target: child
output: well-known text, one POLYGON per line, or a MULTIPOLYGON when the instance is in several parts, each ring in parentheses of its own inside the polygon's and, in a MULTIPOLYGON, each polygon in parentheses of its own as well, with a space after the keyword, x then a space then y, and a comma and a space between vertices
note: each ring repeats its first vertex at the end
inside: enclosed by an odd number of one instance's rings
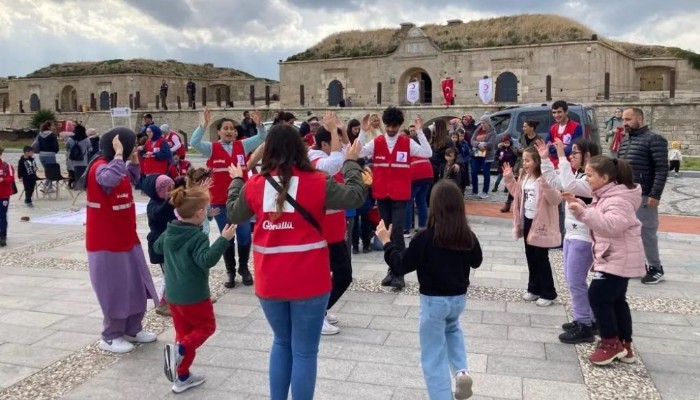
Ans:
MULTIPOLYGON (((211 180, 211 170, 201 167, 196 169, 191 169, 187 172, 186 179, 186 187, 191 188, 198 186, 210 188, 211 180)), ((210 222, 220 213, 220 209, 210 206, 207 211, 207 218, 203 221, 202 228, 203 234, 204 232, 208 237, 210 233, 210 222)))
POLYGON ((216 324, 209 289, 209 270, 217 264, 235 233, 235 225, 226 225, 218 239, 210 246, 208 237, 201 230, 201 224, 206 218, 206 211, 209 206, 209 193, 201 188, 186 189, 181 187, 171 193, 170 202, 176 209, 181 219, 169 223, 167 229, 154 244, 154 251, 165 256, 165 289, 173 319, 176 335, 175 344, 167 344, 164 349, 164 371, 169 381, 173 382, 172 392, 179 393, 204 383, 204 376, 191 374, 189 368, 194 360, 196 350, 215 332, 216 324))
POLYGON ((34 153, 32 146, 24 146, 23 150, 23 154, 20 158, 17 169, 19 178, 22 180, 25 196, 25 203, 28 208, 33 208, 32 198, 38 178, 36 173, 37 169, 36 163, 33 157, 34 153))
POLYGON ((457 151, 457 154, 461 156, 462 161, 461 165, 462 175, 462 182, 460 186, 470 186, 470 179, 468 171, 468 165, 470 158, 470 147, 468 143, 464 140, 465 136, 463 128, 458 128, 453 132, 451 134, 451 139, 454 144, 457 151))
POLYGON ((535 147, 528 147, 523 154, 523 164, 520 178, 516 181, 513 176, 512 166, 508 163, 504 163, 503 170, 506 187, 514 199, 513 218, 514 227, 513 232, 516 239, 524 237, 525 251, 529 271, 527 292, 522 298, 527 301, 536 301, 537 305, 543 307, 550 306, 557 297, 549 256, 549 248, 553 248, 561 245, 561 233, 559 229, 559 217, 558 206, 562 200, 560 192, 548 185, 541 173, 541 159, 535 147))
POLYGON ((162 133, 159 127, 152 125, 145 130, 148 138, 144 145, 143 150, 139 153, 143 157, 142 168, 142 175, 159 174, 167 174, 169 165, 172 159, 172 155, 169 144, 166 139, 162 137, 162 133))
POLYGON ((179 153, 173 153, 173 164, 169 165, 168 174, 173 180, 182 177, 186 176, 188 172, 192 167, 190 161, 181 158, 179 153))
MULTIPOLYGON (((566 331, 559 336, 559 340, 564 343, 573 344, 585 342, 594 342, 595 325, 588 297, 587 275, 593 262, 593 258, 591 250, 592 240, 589 229, 585 223, 575 218, 570 210, 566 209, 565 218, 566 234, 563 245, 563 254, 564 274, 571 296, 573 322, 566 323, 561 327, 566 331)), ((542 160, 542 173, 547 183, 558 190, 572 194, 589 205, 592 199, 592 192, 585 178, 584 167, 589 159, 600 154, 600 148, 597 143, 580 137, 573 145, 570 157, 571 161, 567 160, 562 142, 558 140, 554 142, 559 158, 559 174, 549 159, 549 148, 542 142, 536 142, 535 146, 542 160)))
POLYGON ((465 307, 470 268, 478 268, 483 260, 482 252, 478 239, 470 228, 466 218, 462 192, 454 183, 444 180, 437 183, 432 189, 427 229, 418 232, 412 239, 406 250, 401 250, 390 240, 392 227, 387 228, 381 220, 375 233, 384 245, 385 261, 396 275, 402 275, 417 270, 420 295, 420 324, 419 329, 422 369, 430 399, 452 399, 451 376, 456 377, 454 399, 468 399, 472 394, 472 380, 468 373, 463 331, 460 324, 460 317, 465 307))
MULTIPOLYGON (((146 176, 143 180, 141 186, 142 190, 150 199, 147 205, 147 215, 150 231, 147 236, 149 257, 151 264, 159 264, 164 275, 165 273, 163 265, 164 261, 163 255, 155 252, 154 243, 167 228, 168 223, 177 219, 175 214, 173 205, 169 202, 169 195, 175 184, 173 180, 166 175, 151 174, 146 176)), ((155 312, 160 315, 167 316, 171 315, 165 296, 162 296, 164 288, 162 284, 159 293, 161 296, 160 303, 155 312)))
POLYGON ((453 181, 463 192, 464 188, 462 182, 462 173, 460 164, 456 162, 457 156, 457 151, 453 148, 449 148, 445 150, 444 159, 445 157, 445 165, 442 170, 440 176, 443 179, 447 179, 453 181))
MULTIPOLYGON (((492 192, 497 192, 501 181, 503 177, 503 166, 505 163, 509 163, 509 165, 515 165, 518 157, 512 143, 510 136, 506 135, 501 139, 501 143, 499 143, 498 148, 496 155, 496 159, 498 162, 498 171, 499 173, 493 188, 492 192)), ((507 192, 507 189, 503 190, 507 192)))
POLYGON ((672 149, 668 152, 669 166, 669 171, 675 170, 674 177, 678 177, 680 165, 682 160, 682 155, 680 149, 680 142, 676 141, 672 141, 672 149))
POLYGON ((14 184, 14 172, 12 167, 8 163, 3 162, 1 158, 4 152, 4 148, 0 145, 0 247, 5 247, 7 244, 7 230, 8 224, 7 215, 10 197, 16 192, 14 184))
POLYGON ((572 194, 566 193, 564 197, 573 215, 588 225, 593 234, 594 274, 588 293, 591 305, 599 327, 601 340, 589 358, 592 363, 598 365, 606 365, 617 359, 626 363, 635 362, 631 346, 632 338, 632 319, 626 296, 629 278, 645 276, 645 259, 641 234, 641 223, 635 215, 641 204, 641 187, 635 184, 631 167, 625 160, 601 156, 591 157, 585 168, 587 179, 593 193, 593 203, 587 207, 572 194))

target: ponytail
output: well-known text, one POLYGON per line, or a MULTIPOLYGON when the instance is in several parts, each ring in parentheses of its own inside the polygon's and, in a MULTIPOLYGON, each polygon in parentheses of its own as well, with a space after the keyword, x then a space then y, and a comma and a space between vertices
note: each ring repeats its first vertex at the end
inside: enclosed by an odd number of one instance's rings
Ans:
POLYGON ((198 186, 187 189, 184 187, 178 187, 171 192, 170 197, 170 204, 174 206, 181 217, 186 219, 194 217, 198 210, 202 209, 206 206, 210 199, 209 193, 198 186))
POLYGON ((623 159, 615 159, 602 155, 592 157, 589 161, 587 165, 595 171, 601 176, 606 175, 609 177, 611 182, 623 185, 630 189, 636 188, 635 187, 633 171, 628 162, 623 159))

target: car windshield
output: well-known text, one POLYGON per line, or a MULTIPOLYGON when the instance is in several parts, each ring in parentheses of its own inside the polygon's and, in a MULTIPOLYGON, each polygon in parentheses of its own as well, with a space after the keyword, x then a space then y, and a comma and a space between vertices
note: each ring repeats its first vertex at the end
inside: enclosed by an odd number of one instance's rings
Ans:
POLYGON ((498 134, 505 132, 508 128, 510 123, 511 118, 511 114, 501 114, 499 115, 491 116, 491 124, 494 128, 498 134))

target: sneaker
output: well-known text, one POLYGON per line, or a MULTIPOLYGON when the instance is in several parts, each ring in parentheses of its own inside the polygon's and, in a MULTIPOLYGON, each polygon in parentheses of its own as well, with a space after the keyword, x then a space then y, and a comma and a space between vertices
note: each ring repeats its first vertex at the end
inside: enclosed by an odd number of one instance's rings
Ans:
POLYGON ((534 301, 539 299, 539 296, 531 293, 530 292, 526 292, 523 296, 523 300, 528 301, 534 301))
POLYGON ((339 323, 339 320, 337 316, 329 313, 327 313, 325 317, 326 317, 326 319, 330 324, 335 325, 339 323))
POLYGON ((381 286, 391 286, 392 282, 394 277, 390 270, 385 277, 386 278, 383 278, 381 282, 381 286))
POLYGON ((394 277, 391 282, 390 286, 394 287, 397 290, 402 290, 405 286, 405 281, 403 276, 394 276, 394 277))
POLYGON ((155 308, 155 313, 162 316, 171 317, 172 315, 169 306, 166 304, 161 304, 155 308))
POLYGON ((472 388, 473 382, 471 377, 464 371, 459 371, 455 376, 455 391, 454 395, 455 399, 467 399, 471 397, 473 393, 472 388))
POLYGON ((630 364, 635 362, 636 361, 634 355, 631 345, 631 341, 622 340, 622 345, 627 353, 625 355, 619 358, 620 361, 626 363, 630 364))
POLYGON ((644 284, 656 284, 660 282, 664 279, 664 275, 663 268, 649 267, 645 276, 640 280, 644 284))
POLYGON ((128 353, 134 350, 134 346, 132 344, 121 338, 115 338, 117 339, 107 340, 101 339, 98 348, 102 350, 118 354, 128 353))
POLYGON ((489 197, 488 193, 483 192, 478 195, 479 199, 488 199, 489 197))
POLYGON ((322 330, 321 334, 324 335, 334 335, 339 333, 340 329, 329 322, 327 318, 324 318, 322 330))
POLYGON ((179 344, 166 344, 164 347, 164 372, 167 379, 171 382, 175 382, 177 379, 177 369, 182 360, 183 356, 179 354, 179 344))
POLYGON ((492 193, 494 193, 498 192, 498 187, 494 186, 493 190, 492 188, 492 193))
POLYGON ((149 343, 153 342, 157 340, 157 336, 155 333, 149 332, 143 330, 139 332, 134 336, 124 335, 123 338, 128 341, 132 343, 149 343))
POLYGON ((352 254, 355 255, 360 254, 360 252, 359 247, 353 247, 352 250, 352 254))
POLYGON ((411 234, 410 230, 405 230, 403 233, 403 237, 406 238, 411 238, 411 234))
POLYGON ((190 374, 189 378, 184 381, 177 379, 174 383, 172 387, 172 391, 176 393, 181 393, 189 389, 200 385, 205 382, 205 377, 202 375, 198 375, 190 374))
POLYGON ((592 343, 596 340, 593 334, 591 326, 580 323, 576 323, 572 329, 568 330, 558 336, 559 340, 563 343, 570 344, 575 344, 587 342, 588 343, 592 343))
POLYGON ((537 306, 542 307, 547 307, 552 305, 553 304, 553 300, 541 298, 538 298, 535 303, 537 306))
POLYGON ((33 203, 25 203, 28 208, 34 208, 34 207, 33 203))
POLYGON ((251 286, 255 283, 254 282, 253 278, 249 270, 247 268, 245 269, 239 269, 238 271, 242 278, 242 281, 243 285, 247 286, 251 286))
MULTIPOLYGON (((575 328, 579 323, 578 321, 574 321, 572 322, 568 322, 563 324, 562 327, 563 330, 567 331, 575 328)), ((599 332, 597 324, 594 320, 590 326, 593 335, 597 335, 599 332)))
POLYGON ((363 247, 362 252, 366 254, 367 253, 369 253, 373 251, 372 247, 369 245, 363 245, 363 247))
POLYGON ((589 361, 596 365, 608 365, 616 359, 620 358, 626 355, 627 351, 617 337, 607 339, 602 339, 598 343, 596 349, 589 357, 589 361))

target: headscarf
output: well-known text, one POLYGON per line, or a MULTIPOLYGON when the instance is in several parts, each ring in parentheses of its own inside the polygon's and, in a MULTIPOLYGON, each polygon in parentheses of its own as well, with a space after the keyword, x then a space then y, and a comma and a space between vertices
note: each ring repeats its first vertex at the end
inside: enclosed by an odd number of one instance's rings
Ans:
POLYGON ((162 132, 160 128, 154 124, 148 127, 147 130, 151 130, 153 134, 150 140, 154 142, 161 138, 162 134, 162 132))
POLYGON ((114 137, 118 135, 123 148, 123 152, 122 157, 123 161, 127 161, 131 155, 135 146, 136 138, 136 134, 128 128, 124 127, 118 127, 110 130, 103 134, 100 139, 100 149, 104 158, 108 161, 112 161, 115 156, 115 151, 112 144, 114 137))
POLYGON ((83 140, 87 138, 86 129, 83 125, 79 124, 74 127, 74 134, 72 137, 74 141, 78 142, 83 140))

